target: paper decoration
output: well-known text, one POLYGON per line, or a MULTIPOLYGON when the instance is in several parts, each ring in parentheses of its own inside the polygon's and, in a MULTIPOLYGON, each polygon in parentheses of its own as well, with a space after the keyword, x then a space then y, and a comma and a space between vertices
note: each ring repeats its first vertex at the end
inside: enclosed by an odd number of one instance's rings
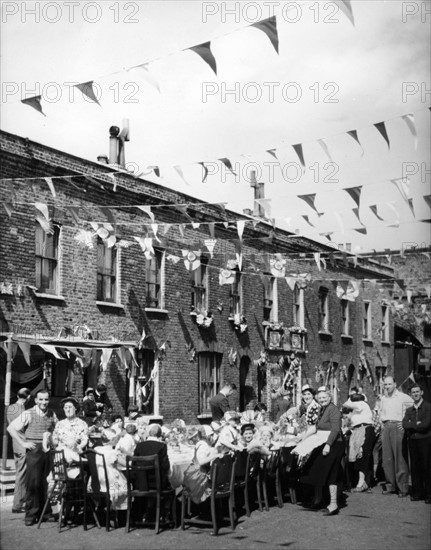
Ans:
POLYGON ((189 271, 193 271, 197 269, 200 265, 200 258, 201 252, 200 250, 196 251, 192 251, 188 250, 184 249, 186 250, 182 250, 182 252, 184 260, 184 264, 187 270, 189 271))
POLYGON ((100 365, 104 373, 107 370, 109 362, 111 359, 112 354, 113 350, 112 348, 102 348, 102 352, 100 361, 100 365))
POLYGON ((305 168, 305 162, 303 153, 303 149, 302 144, 295 144, 297 145, 292 145, 292 146, 296 153, 300 161, 301 165, 305 168))
POLYGON ((265 33, 268 37, 276 52, 279 53, 278 48, 279 43, 278 41, 278 37, 276 21, 276 15, 269 18, 258 22, 251 25, 250 26, 258 29, 265 33))
POLYGON ((79 229, 77 234, 73 237, 79 244, 84 246, 88 248, 89 249, 93 249, 94 247, 94 241, 93 239, 95 235, 95 233, 83 229, 79 229))
POLYGON ((361 234, 366 235, 367 235, 367 230, 364 226, 363 228, 354 228, 354 230, 361 234))
POLYGON ((124 239, 120 239, 116 244, 118 248, 128 248, 135 243, 132 242, 124 239))
POLYGON ((96 103, 100 106, 100 104, 94 92, 93 87, 94 81, 89 81, 87 82, 75 85, 76 89, 77 88, 86 96, 92 101, 96 103))
POLYGON ((357 218, 359 222, 363 225, 364 225, 361 220, 360 217, 359 212, 359 208, 355 208, 353 209, 352 210, 352 211, 357 218))
POLYGON ((385 140, 388 146, 388 149, 390 149, 390 143, 389 138, 387 133, 385 124, 384 122, 380 122, 380 123, 373 124, 380 133, 385 140))
POLYGON ((357 186, 359 187, 346 188, 344 189, 354 201, 357 205, 359 208, 360 204, 360 201, 362 186, 357 186))
POLYGON ((284 277, 285 275, 285 268, 286 260, 282 259, 281 255, 276 255, 280 257, 272 258, 270 260, 270 270, 271 274, 275 277, 284 277))
POLYGON ((320 253, 313 253, 314 259, 315 261, 319 271, 321 271, 320 257, 320 253))
POLYGON ((239 220, 236 222, 238 235, 240 240, 242 240, 242 237, 245 225, 246 222, 243 220, 239 220))
POLYGON ((179 165, 177 165, 173 167, 180 177, 184 182, 185 184, 189 186, 190 185, 184 177, 183 171, 179 165))
POLYGON ((292 277, 285 277, 285 279, 288 285, 292 292, 294 291, 296 284, 296 278, 292 277))
POLYGON ((369 207, 370 209, 373 213, 380 221, 384 221, 384 219, 378 214, 377 207, 378 209, 377 205, 370 205, 369 207))
POLYGON ((297 197, 302 200, 306 202, 306 204, 310 206, 319 216, 320 214, 316 208, 315 205, 316 194, 308 194, 306 195, 298 195, 297 197))
POLYGON ((316 226, 310 222, 309 217, 308 215, 302 215, 302 219, 303 217, 304 219, 310 226, 314 228, 316 226))
POLYGON ((320 146, 323 150, 331 162, 333 162, 333 160, 331 156, 327 145, 324 139, 318 139, 317 141, 320 146))
POLYGON ((255 199, 255 204, 256 202, 259 206, 260 204, 264 210, 265 214, 265 217, 270 218, 271 216, 271 199, 255 199))
POLYGON ((139 244, 146 258, 150 260, 154 255, 155 254, 152 243, 154 239, 150 238, 145 238, 134 236, 135 239, 139 244))
POLYGON ((174 264, 174 265, 178 263, 179 262, 181 258, 178 256, 170 254, 168 254, 166 258, 169 262, 174 264))
POLYGON ((231 161, 227 158, 219 158, 221 159, 217 159, 222 162, 228 169, 229 170, 236 176, 237 175, 234 171, 232 167, 231 161))
POLYGON ((155 222, 155 217, 151 209, 151 206, 143 206, 141 205, 136 207, 140 209, 140 210, 146 213, 150 218, 153 223, 155 222))
POLYGON ((206 42, 199 45, 193 47, 187 48, 192 51, 193 51, 199 55, 211 68, 217 76, 217 66, 216 61, 213 54, 211 50, 211 42, 206 42))
POLYGON ((3 202, 3 205, 9 218, 12 216, 13 208, 11 203, 3 202))
POLYGON ((48 177, 45 177, 44 179, 46 182, 50 190, 52 195, 55 199, 56 196, 56 193, 53 182, 52 178, 48 177))
POLYGON ((210 256, 213 257, 213 253, 217 240, 215 239, 206 239, 205 238, 204 243, 206 247, 209 251, 210 252, 210 256))
POLYGON ((198 229, 200 227, 200 223, 193 222, 192 225, 191 223, 193 229, 198 229))
POLYGON ((44 116, 46 117, 46 116, 43 112, 41 104, 41 96, 39 95, 40 96, 35 96, 21 100, 21 104, 22 103, 29 106, 33 108, 39 112, 44 116))
POLYGON ((408 127, 414 139, 414 147, 416 151, 417 149, 418 143, 418 139, 415 122, 414 115, 415 114, 407 114, 400 117, 404 120, 404 121, 408 127))
POLYGON ((344 13, 352 24, 353 26, 355 25, 354 21, 354 17, 351 5, 351 0, 335 0, 335 2, 343 13, 344 13))
POLYGON ((158 82, 154 79, 150 73, 148 66, 148 63, 145 63, 138 65, 127 70, 129 71, 135 69, 139 69, 141 72, 140 77, 151 86, 155 88, 160 94, 160 87, 158 82))
POLYGON ((272 156, 278 161, 278 158, 276 154, 276 149, 270 149, 265 151, 270 154, 272 156))
POLYGON ((361 156, 365 155, 364 154, 364 150, 360 142, 358 137, 357 130, 351 130, 353 131, 348 131, 347 134, 349 135, 357 142, 360 147, 362 152, 361 156))
POLYGON ((44 203, 37 202, 33 204, 42 214, 47 221, 49 220, 49 213, 48 206, 44 203))
POLYGON ((233 271, 226 269, 221 269, 219 275, 219 284, 222 285, 230 284, 234 283, 236 275, 237 274, 233 271))
POLYGON ((203 172, 202 183, 206 183, 208 174, 208 169, 205 165, 204 162, 199 162, 199 165, 201 165, 203 169, 203 172))

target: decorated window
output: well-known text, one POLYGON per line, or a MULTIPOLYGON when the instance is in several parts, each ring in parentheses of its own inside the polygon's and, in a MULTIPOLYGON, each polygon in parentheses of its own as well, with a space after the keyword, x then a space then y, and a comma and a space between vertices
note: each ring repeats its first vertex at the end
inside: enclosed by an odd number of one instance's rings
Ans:
POLYGON ((342 330, 342 335, 350 335, 350 304, 348 300, 341 300, 341 310, 342 330))
POLYGON ((362 337, 365 339, 371 339, 371 303, 369 302, 363 302, 363 306, 362 327, 362 337))
POLYGON ((199 408, 200 414, 211 413, 211 410, 209 400, 219 392, 221 388, 221 371, 222 353, 203 352, 198 354, 199 382, 199 408))
POLYGON ((293 324, 300 327, 304 327, 304 288, 299 288, 296 284, 293 294, 293 324))
POLYGON ((37 291, 41 293, 52 294, 54 295, 59 294, 59 240, 60 230, 58 225, 52 225, 51 232, 45 231, 37 222, 36 227, 36 248, 35 252, 36 260, 36 283, 37 291))
POLYGON ((155 393, 155 380, 158 378, 154 376, 155 358, 155 351, 148 349, 141 349, 138 353, 138 362, 139 368, 136 369, 135 403, 140 411, 146 415, 151 415, 155 413, 154 407, 155 403, 154 397, 155 393))
POLYGON ((319 288, 319 331, 329 332, 329 312, 328 293, 328 289, 323 287, 319 288))
POLYGON ((208 259, 204 257, 201 257, 200 264, 192 273, 192 288, 191 301, 195 311, 202 312, 206 312, 208 308, 208 275, 207 271, 208 259))
POLYGON ((383 304, 381 307, 382 319, 381 324, 382 322, 381 331, 381 337, 382 341, 387 342, 389 342, 390 338, 389 327, 389 308, 387 304, 383 304))
POLYGON ((163 309, 164 305, 163 279, 164 263, 164 254, 163 250, 154 248, 154 256, 146 259, 146 308, 163 309))
POLYGON ((264 293, 264 302, 263 315, 264 321, 273 322, 277 322, 278 320, 277 279, 267 274, 263 279, 264 293))
POLYGON ((242 286, 241 273, 237 271, 235 274, 235 278, 231 286, 230 303, 230 316, 240 316, 242 312, 242 301, 241 297, 242 293, 242 286))
POLYGON ((117 249, 113 247, 109 248, 105 242, 98 236, 97 245, 97 300, 99 301, 117 303, 117 249))

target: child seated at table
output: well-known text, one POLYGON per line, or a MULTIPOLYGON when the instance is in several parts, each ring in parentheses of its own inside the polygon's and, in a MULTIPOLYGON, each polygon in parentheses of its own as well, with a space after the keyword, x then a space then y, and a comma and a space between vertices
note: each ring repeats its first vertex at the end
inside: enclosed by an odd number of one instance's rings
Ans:
POLYGON ((242 450, 242 446, 239 443, 239 437, 240 435, 237 428, 239 422, 240 414, 234 411, 227 411, 224 416, 226 423, 222 428, 217 442, 216 447, 218 451, 224 453, 228 453, 232 451, 238 451, 242 450))
POLYGON ((128 424, 125 428, 125 433, 121 437, 116 446, 115 449, 121 452, 127 456, 133 456, 136 446, 137 442, 135 436, 137 432, 137 427, 133 424, 128 424))

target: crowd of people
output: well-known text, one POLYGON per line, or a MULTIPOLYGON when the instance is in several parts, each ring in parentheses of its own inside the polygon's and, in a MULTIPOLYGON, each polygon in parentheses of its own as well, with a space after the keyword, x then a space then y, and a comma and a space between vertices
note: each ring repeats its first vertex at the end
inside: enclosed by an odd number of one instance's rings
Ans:
MULTIPOLYGON (((362 390, 353 388, 341 408, 333 404, 331 392, 323 386, 315 390, 309 384, 302 386, 302 403, 288 408, 272 422, 264 404, 250 405, 241 413, 230 409, 229 397, 236 388, 228 383, 210 401, 212 420, 210 425, 188 426, 179 418, 169 425, 149 424, 148 418, 139 415, 138 407, 131 405, 126 416, 112 414, 113 408, 103 385, 86 389, 82 404, 71 395, 60 401, 64 417, 61 421, 49 407, 49 393, 41 389, 36 394, 34 407, 25 409, 31 393, 25 387, 18 392, 18 399, 8 412, 8 431, 12 437, 16 472, 16 481, 12 513, 25 513, 25 525, 30 526, 39 520, 46 499, 51 467, 49 450, 63 450, 71 478, 79 473, 76 466, 83 451, 92 448, 105 459, 113 506, 120 514, 127 509, 127 483, 125 472, 127 456, 159 455, 162 488, 170 488, 172 470, 168 450, 184 447, 191 448, 193 457, 181 483, 195 504, 205 503, 211 494, 210 471, 213 460, 243 450, 258 457, 257 465, 262 468, 275 452, 283 448, 285 460, 283 467, 300 490, 300 504, 315 510, 323 509, 325 516, 339 514, 341 489, 351 486, 354 493, 366 493, 376 482, 376 474, 380 459, 384 473, 383 494, 391 494, 431 503, 431 405, 423 399, 423 389, 415 384, 408 395, 398 390, 392 376, 384 379, 384 391, 372 411, 362 390), (405 452, 405 442, 408 447, 408 457, 405 452)), ((136 501, 133 512, 134 520, 145 522, 152 513, 151 503, 136 501)), ((168 520, 171 504, 166 498, 162 505, 163 518, 168 520)), ((136 480, 137 488, 145 488, 148 480, 136 480)), ((103 468, 103 462, 98 461, 97 468, 103 468)))

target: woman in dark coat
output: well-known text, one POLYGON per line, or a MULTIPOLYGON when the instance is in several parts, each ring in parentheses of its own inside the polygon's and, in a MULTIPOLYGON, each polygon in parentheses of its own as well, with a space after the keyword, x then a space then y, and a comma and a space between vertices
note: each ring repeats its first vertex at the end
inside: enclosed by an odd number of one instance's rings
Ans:
POLYGON ((319 419, 316 426, 318 432, 323 431, 328 433, 328 437, 326 443, 314 449, 304 468, 304 475, 301 479, 302 482, 315 486, 315 494, 314 503, 312 507, 318 509, 322 497, 322 490, 324 486, 329 486, 330 503, 325 511, 325 515, 336 515, 339 511, 337 500, 337 484, 341 477, 341 462, 345 452, 345 446, 341 430, 341 414, 338 408, 332 403, 330 391, 325 387, 320 387, 317 392, 316 399, 321 407, 319 419))

